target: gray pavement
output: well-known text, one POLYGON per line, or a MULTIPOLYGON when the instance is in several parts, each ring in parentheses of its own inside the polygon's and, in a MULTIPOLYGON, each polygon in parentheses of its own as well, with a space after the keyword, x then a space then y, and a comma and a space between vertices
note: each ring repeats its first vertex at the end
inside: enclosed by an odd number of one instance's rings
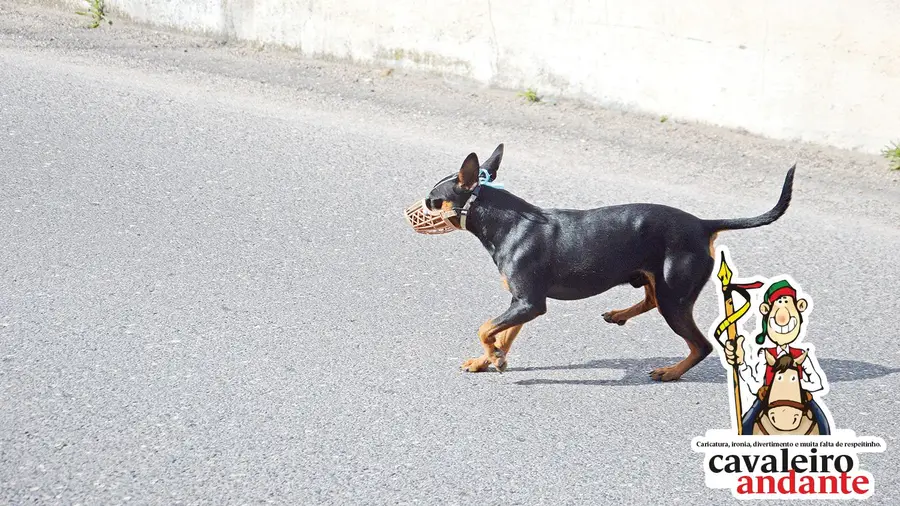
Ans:
MULTIPOLYGON (((900 355, 897 326, 900 243, 900 185, 878 157, 804 145, 555 100, 526 105, 512 92, 487 89, 453 78, 302 59, 290 53, 142 28, 120 21, 98 30, 82 30, 83 18, 19 5, 0 0, 0 502, 7 504, 606 504, 733 503, 730 493, 705 488, 701 454, 690 451, 691 438, 728 425, 728 383, 717 359, 708 359, 676 383, 650 383, 645 371, 682 359, 688 349, 654 311, 621 327, 604 324, 600 313, 639 301, 643 291, 622 287, 587 301, 551 302, 547 315, 527 326, 511 352, 509 373, 464 374, 458 365, 481 352, 475 332, 483 321, 502 312, 508 302, 495 268, 477 241, 463 232, 440 237, 417 236, 404 223, 400 211, 475 151, 485 158, 499 141, 507 144, 501 179, 511 191, 541 205, 579 208, 634 201, 666 202, 705 217, 749 217, 773 205, 788 166, 798 163, 794 202, 784 218, 768 228, 721 234, 742 273, 791 274, 815 299, 808 337, 832 386, 826 401, 839 427, 886 439, 888 452, 861 458, 877 482, 872 504, 894 504, 900 493, 896 444, 900 355)), ((719 314, 710 284, 695 307, 699 326, 706 330, 719 314)))

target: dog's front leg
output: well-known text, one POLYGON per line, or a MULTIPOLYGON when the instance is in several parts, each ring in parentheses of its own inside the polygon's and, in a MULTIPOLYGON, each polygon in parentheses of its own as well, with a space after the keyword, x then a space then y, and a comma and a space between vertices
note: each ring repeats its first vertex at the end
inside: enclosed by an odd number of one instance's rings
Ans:
POLYGON ((521 326, 546 312, 546 303, 545 299, 537 300, 516 299, 511 302, 510 307, 498 317, 484 323, 480 328, 478 334, 485 352, 483 356, 467 360, 461 367, 469 372, 483 372, 492 364, 499 372, 505 370, 507 365, 506 352, 511 343, 521 326), (503 336, 504 343, 497 343, 498 335, 509 330, 513 336, 503 336))
MULTIPOLYGON (((495 337, 494 346, 503 353, 504 359, 508 354, 513 342, 520 332, 523 326, 520 324, 498 333, 495 337)), ((490 359, 490 355, 486 354, 480 357, 467 360, 463 365, 463 368, 470 372, 482 372, 488 368, 491 363, 490 359)))
POLYGON ((499 349, 506 355, 508 355, 513 342, 521 331, 523 325, 516 325, 496 335, 495 340, 495 346, 499 349))

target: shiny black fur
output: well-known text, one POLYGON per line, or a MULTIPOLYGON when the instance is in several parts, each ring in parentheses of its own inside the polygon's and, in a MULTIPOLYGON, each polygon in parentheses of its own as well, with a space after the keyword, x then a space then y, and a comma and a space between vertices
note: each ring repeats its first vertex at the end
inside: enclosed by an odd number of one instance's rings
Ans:
MULTIPOLYGON (((512 300, 508 309, 492 322, 500 330, 525 323, 545 313, 547 299, 574 300, 591 297, 626 283, 639 288, 651 282, 659 311, 673 330, 687 341, 692 353, 681 363, 679 376, 712 352, 712 346, 695 324, 692 313, 694 303, 711 274, 714 264, 710 249, 714 234, 721 231, 758 227, 770 224, 784 214, 790 204, 794 169, 788 171, 778 203, 767 213, 753 218, 706 220, 669 206, 646 203, 607 206, 588 210, 542 209, 502 189, 482 185, 468 213, 466 228, 480 240, 507 281, 512 300)), ((501 143, 488 160, 480 166, 476 153, 469 154, 459 171, 439 181, 427 196, 426 205, 431 209, 438 209, 450 202, 454 208, 462 208, 477 185, 479 169, 485 169, 495 180, 504 150, 501 143)))

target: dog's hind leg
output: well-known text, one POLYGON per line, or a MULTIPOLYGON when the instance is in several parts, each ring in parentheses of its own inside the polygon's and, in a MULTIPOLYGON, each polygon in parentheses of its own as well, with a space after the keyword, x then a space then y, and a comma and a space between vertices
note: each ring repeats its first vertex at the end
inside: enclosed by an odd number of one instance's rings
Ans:
POLYGON ((640 286, 643 284, 645 291, 645 296, 642 301, 626 309, 609 311, 601 314, 605 321, 609 323, 615 323, 621 326, 625 324, 627 320, 651 310, 657 307, 655 277, 649 273, 642 273, 641 277, 643 281, 632 281, 632 286, 640 286))
POLYGON ((690 351, 686 358, 671 366, 654 369, 649 374, 654 380, 671 381, 679 379, 682 375, 701 361, 712 352, 713 348, 704 335, 697 327, 692 315, 692 307, 671 308, 667 313, 661 306, 661 311, 670 327, 687 342, 690 351))
POLYGON ((658 283, 656 292, 659 310, 672 330, 685 340, 689 348, 688 356, 674 365, 655 369, 649 373, 654 380, 671 381, 678 379, 713 351, 713 347, 697 326, 693 317, 693 309, 695 301, 712 271, 714 262, 704 251, 702 256, 689 256, 678 259, 667 260, 663 282, 658 283))

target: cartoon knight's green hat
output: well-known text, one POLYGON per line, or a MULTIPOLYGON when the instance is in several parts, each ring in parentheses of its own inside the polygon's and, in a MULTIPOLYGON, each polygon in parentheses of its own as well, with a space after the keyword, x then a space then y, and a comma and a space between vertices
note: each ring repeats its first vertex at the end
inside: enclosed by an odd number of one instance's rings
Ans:
MULTIPOLYGON (((797 293, 787 280, 782 280, 770 285, 765 294, 765 302, 770 305, 781 296, 790 296, 796 300, 797 293)), ((764 343, 767 336, 768 324, 768 320, 767 315, 762 315, 762 332, 756 338, 756 344, 761 345, 764 343)))

